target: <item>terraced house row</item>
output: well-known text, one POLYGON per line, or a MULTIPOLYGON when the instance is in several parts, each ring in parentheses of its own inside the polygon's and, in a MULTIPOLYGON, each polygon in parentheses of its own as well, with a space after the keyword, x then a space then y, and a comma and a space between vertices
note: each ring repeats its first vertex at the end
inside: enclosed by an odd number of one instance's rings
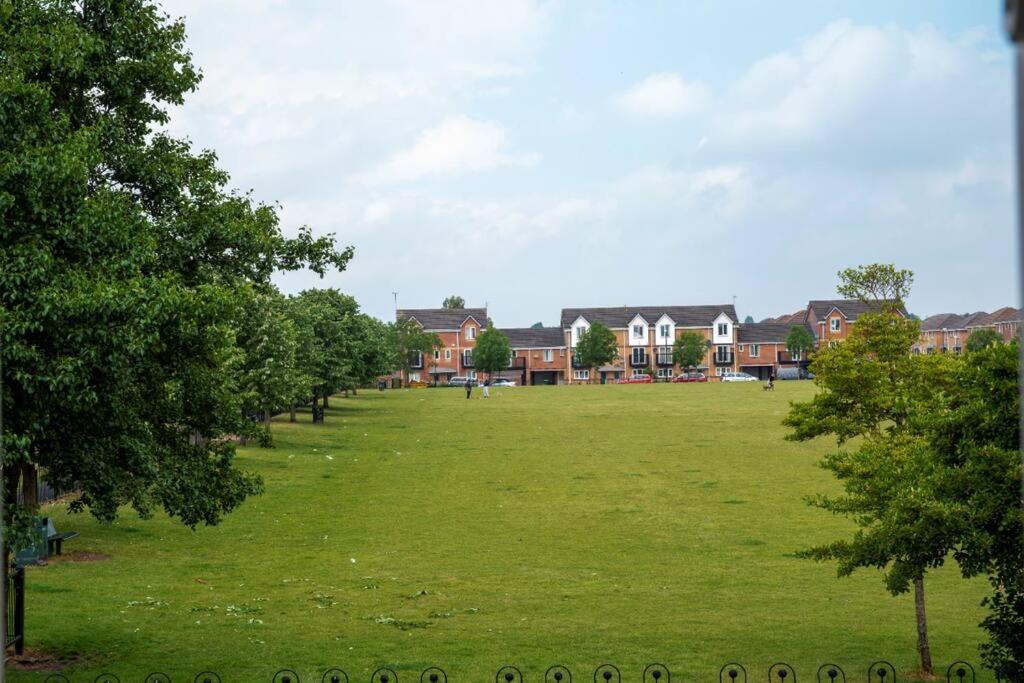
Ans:
MULTIPOLYGON (((781 368, 805 364, 807 359, 791 354, 785 344, 793 326, 804 326, 814 338, 815 349, 842 343, 869 306, 858 300, 810 300, 805 308, 791 314, 754 323, 741 323, 732 304, 628 307, 562 308, 559 327, 500 328, 509 339, 513 352, 509 365, 501 374, 522 384, 608 383, 631 376, 653 372, 657 378, 668 380, 683 371, 673 360, 673 344, 685 332, 695 332, 706 338, 707 352, 696 368, 713 381, 733 372, 745 372, 764 380, 776 376, 781 368), (611 364, 596 368, 583 367, 573 355, 580 336, 597 321, 612 330, 617 340, 618 356, 611 364)), ((486 308, 397 310, 396 319, 413 321, 425 331, 437 334, 442 344, 431 356, 415 358, 403 380, 445 385, 452 376, 477 377, 472 355, 479 332, 492 325, 486 308)), ((1007 341, 1020 332, 1021 310, 1005 307, 991 314, 981 313, 958 316, 951 314, 932 316, 922 322, 922 336, 914 352, 960 352, 970 332, 983 326, 997 330, 1007 341)))

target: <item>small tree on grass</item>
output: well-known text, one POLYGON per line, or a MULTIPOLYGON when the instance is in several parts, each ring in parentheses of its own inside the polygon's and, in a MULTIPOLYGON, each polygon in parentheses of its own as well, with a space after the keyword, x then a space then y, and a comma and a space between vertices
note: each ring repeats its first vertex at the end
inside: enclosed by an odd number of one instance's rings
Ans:
POLYGON ((611 363, 618 355, 618 347, 616 338, 613 332, 600 322, 593 322, 590 327, 581 334, 574 349, 573 354, 579 365, 585 368, 593 369, 611 363))
POLYGON ((407 378, 412 369, 412 358, 421 356, 425 357, 432 356, 434 350, 441 348, 442 344, 440 337, 435 333, 424 332, 421 326, 414 321, 406 319, 395 322, 388 327, 388 347, 391 355, 390 364, 392 369, 403 372, 407 378))
POLYGON ((503 332, 493 327, 489 327, 479 334, 476 344, 473 350, 473 363, 476 368, 491 375, 507 368, 510 364, 511 348, 508 338, 503 332))
POLYGON ((786 347, 793 359, 807 360, 807 353, 813 349, 814 341, 813 337, 809 330, 804 326, 792 326, 786 340, 786 347))
POLYGON ((704 357, 707 350, 707 340, 701 335, 695 332, 685 332, 676 339, 674 344, 673 355, 674 360, 683 370, 688 370, 698 365, 704 357))
POLYGON ((1003 340, 1002 336, 997 332, 990 328, 983 328, 972 331, 966 342, 966 348, 968 352, 975 352, 996 344, 1001 344, 1003 340))
POLYGON ((914 495, 913 481, 930 467, 926 427, 921 417, 940 403, 953 385, 954 358, 912 355, 910 351, 919 334, 919 324, 899 314, 913 275, 882 264, 841 272, 839 292, 869 302, 875 312, 862 314, 844 344, 818 352, 811 364, 820 391, 811 401, 794 404, 784 423, 794 430, 786 438, 803 441, 824 435, 834 435, 840 447, 857 437, 856 446, 828 454, 821 463, 843 483, 844 496, 816 496, 811 504, 834 513, 852 518, 860 527, 851 539, 820 545, 800 553, 807 558, 838 561, 840 576, 862 567, 886 568, 886 587, 895 595, 914 587, 920 669, 930 675, 932 664, 925 610, 924 575, 929 568, 941 565, 949 549, 943 539, 935 537, 936 525, 921 497, 914 495))

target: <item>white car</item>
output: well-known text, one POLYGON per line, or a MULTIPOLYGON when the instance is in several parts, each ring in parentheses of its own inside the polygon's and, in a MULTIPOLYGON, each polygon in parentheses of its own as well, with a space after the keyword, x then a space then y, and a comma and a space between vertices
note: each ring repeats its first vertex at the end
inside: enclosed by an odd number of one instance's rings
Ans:
POLYGON ((756 377, 744 372, 738 372, 736 373, 727 373, 722 376, 722 382, 739 382, 760 381, 756 377))
POLYGON ((503 378, 499 378, 491 381, 491 386, 496 387, 512 387, 516 386, 515 381, 509 379, 503 378))

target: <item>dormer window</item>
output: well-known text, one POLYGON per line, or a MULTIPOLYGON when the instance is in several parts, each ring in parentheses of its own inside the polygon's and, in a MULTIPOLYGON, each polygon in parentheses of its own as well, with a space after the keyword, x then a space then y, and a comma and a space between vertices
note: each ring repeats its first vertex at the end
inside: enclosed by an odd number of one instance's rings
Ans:
POLYGON ((644 337, 644 325, 636 324, 632 326, 633 332, 633 338, 640 339, 644 337))
POLYGON ((576 329, 576 339, 579 340, 583 335, 586 330, 586 326, 578 326, 576 329))
POLYGON ((728 323, 718 323, 717 328, 717 334, 720 336, 724 336, 728 335, 728 323))
POLYGON ((832 332, 839 332, 841 323, 839 318, 830 318, 830 328, 832 332))
POLYGON ((666 324, 662 324, 659 329, 659 333, 661 338, 666 338, 670 336, 670 325, 666 324))
POLYGON ((474 340, 476 335, 476 327, 471 326, 466 329, 466 340, 474 340))

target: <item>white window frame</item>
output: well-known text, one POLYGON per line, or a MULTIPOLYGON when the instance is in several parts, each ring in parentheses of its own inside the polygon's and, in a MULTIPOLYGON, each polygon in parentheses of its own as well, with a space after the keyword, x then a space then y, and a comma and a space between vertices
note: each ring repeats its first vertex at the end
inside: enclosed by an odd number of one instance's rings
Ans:
POLYGON ((838 317, 830 318, 830 332, 839 332, 841 329, 841 322, 838 317))
POLYGON ((729 352, 730 350, 728 345, 716 345, 714 357, 716 363, 720 362, 731 362, 725 359, 731 354, 729 352), (723 358, 723 354, 720 353, 719 349, 726 349, 724 354, 725 358, 723 358))
POLYGON ((463 351, 462 362, 464 366, 472 365, 473 361, 473 349, 466 349, 463 351))
POLYGON ((561 349, 559 349, 559 356, 561 357, 565 357, 566 350, 563 348, 561 349))
POLYGON ((573 371, 573 378, 576 380, 589 380, 589 369, 577 369, 573 371))
POLYGON ((645 339, 645 332, 644 325, 640 324, 634 324, 632 327, 632 331, 633 339, 645 339))
POLYGON ((725 369, 726 368, 720 367, 716 367, 715 370, 715 374, 718 378, 722 376, 725 369))
POLYGON ((434 355, 434 360, 440 360, 440 350, 436 350, 435 348, 434 355))
POLYGON ((409 376, 409 380, 413 382, 417 382, 420 381, 420 373, 418 372, 412 372, 409 376))
POLYGON ((655 357, 656 363, 663 363, 662 358, 667 358, 667 362, 674 362, 673 355, 673 348, 670 346, 666 346, 661 346, 655 348, 655 357))
POLYGON ((749 350, 748 355, 752 358, 758 358, 760 355, 760 344, 749 344, 749 350))
POLYGON ((466 328, 466 336, 465 334, 467 340, 474 340, 476 336, 476 329, 473 325, 466 328))
POLYGON ((452 354, 451 349, 445 349, 445 360, 451 360, 452 356, 452 354))
POLYGON ((553 349, 543 349, 543 362, 553 362, 553 349))
POLYGON ((717 336, 724 336, 728 335, 728 323, 718 323, 717 328, 717 336))
POLYGON ((670 335, 671 325, 667 324, 661 324, 659 330, 660 328, 660 338, 667 339, 670 335))
POLYGON ((838 342, 833 340, 828 342, 828 347, 831 348, 835 348, 838 346, 838 342))
POLYGON ((643 362, 647 362, 646 351, 646 347, 633 347, 631 351, 631 363, 638 364, 643 362), (638 360, 637 357, 638 353, 643 354, 642 358, 638 360))
POLYGON ((795 361, 799 361, 802 360, 802 353, 799 351, 794 351, 796 352, 791 352, 791 359, 795 361))
POLYGON ((738 350, 739 352, 743 352, 744 350, 744 344, 739 344, 738 346, 738 350))
POLYGON ((474 369, 474 371, 470 371, 467 373, 470 380, 475 380, 477 379, 477 373, 474 369))
POLYGON ((672 368, 659 368, 657 374, 658 378, 672 378, 672 368))

